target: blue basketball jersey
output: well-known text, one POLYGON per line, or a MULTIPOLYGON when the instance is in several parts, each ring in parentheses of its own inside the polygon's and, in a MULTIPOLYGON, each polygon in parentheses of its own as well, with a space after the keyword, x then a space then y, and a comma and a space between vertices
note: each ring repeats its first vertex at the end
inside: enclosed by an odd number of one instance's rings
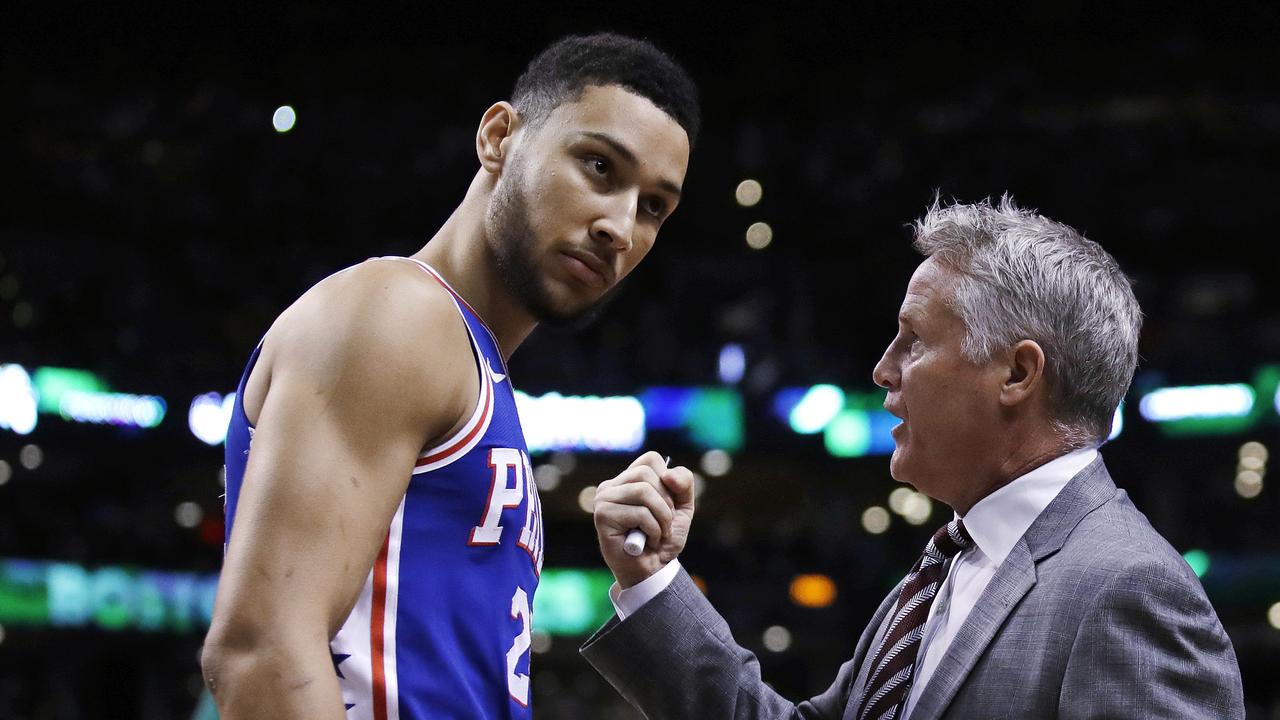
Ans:
MULTIPOLYGON (((504 718, 529 719, 532 604, 543 560, 543 530, 541 510, 513 392, 496 339, 472 308, 430 266, 408 257, 391 259, 413 262, 450 292, 469 333, 481 387, 474 411, 465 426, 446 441, 423 451, 418 459, 403 500, 391 520, 389 532, 350 615, 329 646, 350 720, 392 720, 504 718)), ((229 540, 254 430, 242 407, 245 385, 261 350, 256 348, 239 385, 226 443, 226 536, 229 540)))

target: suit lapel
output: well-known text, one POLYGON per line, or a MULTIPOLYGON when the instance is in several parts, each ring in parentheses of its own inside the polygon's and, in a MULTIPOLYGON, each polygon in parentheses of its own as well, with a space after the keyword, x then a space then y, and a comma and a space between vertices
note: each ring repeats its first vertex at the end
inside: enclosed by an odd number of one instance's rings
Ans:
POLYGON ((935 720, 943 715, 972 670, 1012 611, 1037 582, 1037 563, 1062 548, 1068 535, 1084 517, 1116 494, 1116 488, 1099 457, 1074 477, 1036 519, 996 572, 955 637, 922 693, 908 720, 935 720))
POLYGON ((920 696, 909 720, 933 720, 941 716, 974 666, 1012 610, 1036 582, 1036 568, 1024 537, 1018 543, 994 575, 950 645, 920 696))

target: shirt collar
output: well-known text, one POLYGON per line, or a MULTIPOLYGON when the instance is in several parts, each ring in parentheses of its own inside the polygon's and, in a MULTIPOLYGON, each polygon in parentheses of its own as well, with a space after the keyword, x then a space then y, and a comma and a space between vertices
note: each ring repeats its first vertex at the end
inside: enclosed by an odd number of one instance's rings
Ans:
POLYGON ((1098 450, 1091 447, 1074 451, 1054 459, 1013 480, 976 503, 963 519, 965 527, 979 549, 997 565, 1001 564, 1030 526, 1072 478, 1097 458, 1098 450))

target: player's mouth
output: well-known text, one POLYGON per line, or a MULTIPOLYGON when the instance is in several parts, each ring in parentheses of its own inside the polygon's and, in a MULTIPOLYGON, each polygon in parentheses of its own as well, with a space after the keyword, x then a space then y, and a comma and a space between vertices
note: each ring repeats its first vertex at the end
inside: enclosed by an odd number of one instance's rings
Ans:
POLYGON ((591 287, 603 289, 611 286, 613 274, 609 265, 592 252, 574 249, 561 250, 561 256, 563 263, 574 278, 591 287))

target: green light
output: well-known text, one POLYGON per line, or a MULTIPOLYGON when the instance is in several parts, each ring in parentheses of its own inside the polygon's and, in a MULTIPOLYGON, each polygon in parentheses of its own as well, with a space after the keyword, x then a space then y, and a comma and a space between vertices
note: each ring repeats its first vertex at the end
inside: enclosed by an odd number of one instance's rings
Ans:
POLYGON ((731 452, 741 449, 744 441, 744 414, 741 396, 735 390, 723 389, 699 388, 688 408, 685 421, 689 430, 691 442, 702 448, 717 448, 731 452))
POLYGON ((63 394, 71 391, 92 392, 103 392, 107 390, 106 382, 93 373, 83 370, 54 367, 40 367, 35 370, 32 380, 38 395, 38 405, 41 412, 55 414, 60 413, 60 405, 63 394))
POLYGON ((843 409, 825 426, 824 443, 829 453, 836 457, 860 457, 866 455, 871 443, 871 429, 869 417, 865 411, 852 409, 843 409))
POLYGON ((1202 550, 1197 549, 1193 549, 1184 553, 1183 557, 1197 577, 1203 577, 1208 571, 1210 567, 1210 557, 1208 553, 1202 550))
POLYGON ((613 581, 611 574, 602 570, 545 569, 540 576, 533 609, 534 629, 541 630, 553 635, 580 635, 590 633, 602 625, 612 616, 614 611, 608 596, 608 590, 613 581))

